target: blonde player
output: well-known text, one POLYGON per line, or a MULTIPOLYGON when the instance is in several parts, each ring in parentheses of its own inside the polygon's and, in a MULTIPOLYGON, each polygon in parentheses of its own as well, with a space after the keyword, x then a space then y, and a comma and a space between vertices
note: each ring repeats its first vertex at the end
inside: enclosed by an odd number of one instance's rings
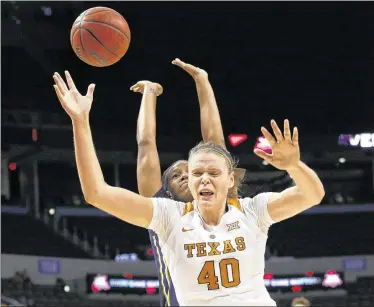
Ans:
MULTIPOLYGON (((142 93, 142 99, 137 124, 138 159, 137 160, 137 178, 139 194, 146 197, 161 198, 169 198, 183 202, 189 202, 194 200, 188 188, 188 179, 187 160, 183 160, 175 161, 161 176, 161 168, 156 143, 156 105, 158 97, 162 94, 163 89, 160 84, 148 81, 139 81, 129 89, 135 92, 142 93)), ((190 64, 184 62, 177 58, 171 63, 181 68, 191 76, 195 82, 200 109, 201 127, 202 137, 204 141, 212 141, 225 148, 225 141, 218 108, 213 89, 211 85, 206 71, 190 64)), ((158 235, 149 228, 149 234, 160 284, 160 306, 179 306, 172 281, 159 243, 158 235)), ((236 168, 234 171, 235 177, 235 185, 231 192, 233 196, 238 194, 238 187, 244 176, 245 170, 236 168)))
POLYGON ((268 229, 271 224, 291 217, 319 203, 324 195, 324 188, 317 175, 301 161, 298 143, 298 132, 295 127, 291 137, 289 122, 285 119, 283 135, 275 121, 271 122, 275 138, 262 126, 261 131, 272 147, 272 155, 256 150, 256 154, 280 170, 286 170, 293 179, 296 185, 280 193, 262 193, 253 198, 227 200, 228 190, 234 186, 234 162, 228 151, 213 143, 201 143, 190 151, 188 162, 188 185, 194 199, 192 203, 177 202, 169 199, 143 197, 126 189, 110 186, 105 182, 94 148, 89 123, 89 113, 93 98, 94 85, 89 86, 86 97, 79 94, 68 72, 65 72, 69 88, 58 74, 54 75, 56 93, 64 109, 72 119, 76 160, 83 193, 87 202, 129 223, 153 230, 158 234, 160 242, 175 288, 179 304, 187 306, 235 306, 275 306, 264 285, 263 277, 264 269, 264 255, 268 229))

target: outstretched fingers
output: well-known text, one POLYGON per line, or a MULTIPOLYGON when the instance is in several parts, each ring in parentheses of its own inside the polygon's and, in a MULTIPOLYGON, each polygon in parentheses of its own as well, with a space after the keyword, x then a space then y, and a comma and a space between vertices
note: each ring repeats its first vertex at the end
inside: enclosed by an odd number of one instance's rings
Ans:
POLYGON ((280 129, 276 123, 275 120, 271 120, 271 125, 275 136, 277 140, 277 142, 280 142, 284 140, 283 137, 282 133, 280 129))
POLYGON ((172 61, 172 65, 173 64, 183 69, 191 75, 194 75, 198 73, 199 72, 199 68, 194 66, 190 64, 188 64, 182 61, 178 58, 176 58, 176 59, 172 61))
POLYGON ((261 131, 263 135, 267 140, 269 142, 270 146, 275 146, 273 145, 277 142, 276 141, 272 135, 265 127, 261 127, 261 131))
POLYGON ((286 119, 284 121, 284 138, 286 141, 291 142, 291 134, 289 121, 290 120, 286 119))
POLYGON ((265 152, 263 150, 259 149, 255 149, 254 152, 255 154, 261 158, 269 163, 272 161, 273 157, 273 155, 265 152))
POLYGON ((70 74, 68 71, 65 71, 65 74, 69 89, 73 92, 79 93, 78 92, 78 91, 70 74))
POLYGON ((68 89, 65 82, 57 72, 55 72, 53 76, 53 78, 56 84, 59 89, 60 92, 63 96, 68 90, 68 89))
POLYGON ((142 92, 145 87, 147 86, 148 82, 149 81, 138 81, 138 82, 131 86, 130 89, 131 91, 136 92, 142 92))
POLYGON ((292 142, 294 146, 299 146, 299 137, 298 128, 296 127, 294 127, 293 132, 292 142))
POLYGON ((56 94, 60 102, 61 103, 63 103, 64 102, 63 97, 63 95, 60 90, 58 86, 57 85, 53 85, 54 88, 56 92, 56 94))
POLYGON ((172 61, 172 65, 173 64, 182 68, 185 68, 183 67, 187 64, 186 63, 182 61, 178 58, 176 58, 176 59, 172 61))
POLYGON ((130 87, 130 90, 135 91, 140 88, 141 82, 139 81, 137 82, 130 87))
POLYGON ((94 84, 90 84, 87 90, 86 98, 87 97, 91 99, 93 99, 93 95, 95 88, 96 85, 94 84))

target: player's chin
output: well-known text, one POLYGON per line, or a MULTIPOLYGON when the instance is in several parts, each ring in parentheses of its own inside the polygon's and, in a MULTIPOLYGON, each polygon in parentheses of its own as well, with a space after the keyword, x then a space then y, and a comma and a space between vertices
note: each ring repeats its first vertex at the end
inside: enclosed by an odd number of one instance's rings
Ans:
POLYGON ((188 186, 189 185, 187 185, 183 186, 181 189, 180 187, 179 193, 182 195, 186 196, 190 196, 192 197, 191 191, 190 190, 188 186))
POLYGON ((183 189, 178 191, 177 197, 179 201, 188 202, 193 201, 193 197, 190 191, 187 186, 187 189, 183 189))
POLYGON ((215 196, 214 194, 210 196, 205 196, 199 195, 199 204, 205 206, 212 206, 214 204, 215 200, 215 196))

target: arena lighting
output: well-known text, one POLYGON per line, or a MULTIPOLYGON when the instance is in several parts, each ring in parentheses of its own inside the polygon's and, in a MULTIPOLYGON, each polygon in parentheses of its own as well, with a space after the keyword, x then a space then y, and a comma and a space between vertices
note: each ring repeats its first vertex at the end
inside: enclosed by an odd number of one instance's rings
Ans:
POLYGON ((63 289, 64 289, 65 292, 70 292, 70 286, 69 285, 65 285, 63 289))
POLYGON ((339 160, 339 163, 343 164, 347 161, 346 160, 344 157, 340 157, 342 158, 339 158, 338 162, 339 160))
POLYGON ((300 286, 293 286, 292 288, 292 292, 296 292, 294 293, 301 292, 302 291, 302 287, 300 286))
POLYGON ((33 142, 36 142, 38 139, 38 130, 35 128, 33 128, 32 131, 32 138, 33 142))
POLYGON ((269 273, 264 273, 264 280, 269 280, 273 279, 273 274, 269 273))
POLYGON ((237 146, 247 140, 247 135, 245 134, 231 134, 227 136, 230 143, 233 147, 237 146))
POLYGON ((50 16, 52 15, 52 11, 51 7, 47 6, 42 6, 41 9, 43 12, 45 16, 50 16))
POLYGON ((261 136, 257 138, 256 144, 255 144, 253 149, 259 149, 269 154, 273 153, 272 152, 272 149, 270 144, 266 138, 262 136, 261 136))
POLYGON ((157 289, 153 287, 150 287, 146 288, 146 290, 147 294, 152 295, 156 293, 157 289))

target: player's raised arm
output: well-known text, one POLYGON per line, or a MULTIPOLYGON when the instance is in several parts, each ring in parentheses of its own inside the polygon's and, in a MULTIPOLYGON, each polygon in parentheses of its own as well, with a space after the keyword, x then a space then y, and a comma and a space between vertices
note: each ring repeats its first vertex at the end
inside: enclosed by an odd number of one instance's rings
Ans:
POLYGON ((156 108, 157 96, 161 95, 163 91, 162 85, 148 81, 139 81, 129 89, 135 92, 138 92, 143 94, 137 122, 137 142, 138 146, 137 167, 137 177, 139 194, 147 197, 152 197, 159 191, 162 186, 161 177, 161 170, 156 141, 156 108))
POLYGON ((325 194, 323 185, 316 173, 300 160, 300 156, 298 130, 294 127, 292 137, 288 120, 284 120, 284 132, 283 134, 274 120, 272 120, 271 124, 275 137, 275 139, 272 135, 266 128, 262 127, 261 130, 264 136, 269 142, 272 148, 272 154, 266 153, 259 149, 255 149, 255 154, 267 161, 268 163, 281 170, 286 170, 295 183, 295 186, 287 189, 280 193, 272 193, 269 198, 268 203, 268 212, 273 221, 277 222, 291 217, 320 203, 325 194))
POLYGON ((72 120, 74 137, 75 154, 79 177, 83 193, 87 202, 102 210, 127 222, 143 227, 148 227, 152 219, 153 213, 152 199, 144 197, 125 189, 110 186, 105 182, 101 168, 98 159, 96 155, 91 133, 89 121, 89 114, 92 104, 95 85, 91 84, 88 88, 86 96, 82 96, 77 90, 69 73, 65 71, 68 87, 59 74, 55 73, 53 77, 56 84, 54 87, 59 100, 63 108, 72 120))
POLYGON ((215 97, 214 92, 211 85, 209 81, 207 72, 201 69, 190 64, 185 63, 178 58, 174 60, 173 59, 172 64, 180 67, 192 76, 195 81, 200 107, 200 117, 202 137, 205 142, 211 141, 225 148, 225 140, 224 136, 219 112, 215 97))
MULTIPOLYGON (((206 142, 211 141, 225 148, 226 148, 222 125, 219 111, 213 89, 210 83, 207 72, 195 66, 186 63, 177 58, 171 63, 186 71, 195 81, 199 104, 200 106, 200 117, 202 138, 206 142)), ((236 184, 229 194, 231 197, 237 196, 238 192, 238 187, 242 181, 245 175, 245 169, 235 168, 234 170, 235 180, 236 184)))

